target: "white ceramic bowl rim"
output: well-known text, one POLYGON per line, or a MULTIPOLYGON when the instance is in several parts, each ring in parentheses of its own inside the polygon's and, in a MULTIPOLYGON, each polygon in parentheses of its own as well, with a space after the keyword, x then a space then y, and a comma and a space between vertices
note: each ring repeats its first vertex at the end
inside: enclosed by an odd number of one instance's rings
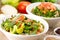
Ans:
MULTIPOLYGON (((48 23, 44 20, 40 18, 39 18, 41 23, 41 21, 44 22, 43 24, 45 27, 43 32, 39 34, 33 35, 20 35, 12 34, 8 32, 1 28, 1 23, 0 25, 0 29, 1 31, 9 34, 15 36, 20 36, 27 37, 32 36, 36 36, 46 33, 48 31, 49 27, 48 23), (45 23, 45 24, 44 25, 44 23, 45 23)), ((35 18, 33 17, 30 15, 23 14, 27 17, 30 18, 35 18)), ((36 18, 38 17, 34 17, 36 18)), ((39 19, 37 19, 37 20, 38 20, 39 19)))
POLYGON ((47 37, 59 38, 60 40, 60 36, 52 35, 48 35, 44 37, 44 40, 46 40, 47 37))
MULTIPOLYGON (((32 8, 34 8, 42 3, 40 2, 35 2, 37 3, 33 3, 27 6, 26 10, 28 14, 36 16, 38 15, 36 15, 31 13, 32 8)), ((50 18, 43 17, 41 16, 37 16, 40 17, 46 19, 59 19, 60 17, 50 18)), ((55 4, 56 8, 57 6, 59 10, 60 9, 60 5, 58 4, 53 3, 54 6, 55 4)))

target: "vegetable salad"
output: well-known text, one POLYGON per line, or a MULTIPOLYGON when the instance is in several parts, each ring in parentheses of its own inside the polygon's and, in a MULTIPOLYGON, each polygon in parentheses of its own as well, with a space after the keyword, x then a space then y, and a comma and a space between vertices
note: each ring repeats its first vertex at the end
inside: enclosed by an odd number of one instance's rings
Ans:
POLYGON ((3 29, 4 29, 8 32, 12 33, 13 34, 20 34, 25 35, 23 34, 31 35, 38 34, 44 31, 44 25, 38 21, 32 20, 23 15, 19 15, 18 17, 14 16, 16 17, 9 18, 2 22, 4 23, 1 24, 3 29))
POLYGON ((57 7, 52 4, 54 3, 46 2, 41 2, 41 4, 32 9, 32 13, 39 16, 48 17, 60 17, 60 11, 57 7))

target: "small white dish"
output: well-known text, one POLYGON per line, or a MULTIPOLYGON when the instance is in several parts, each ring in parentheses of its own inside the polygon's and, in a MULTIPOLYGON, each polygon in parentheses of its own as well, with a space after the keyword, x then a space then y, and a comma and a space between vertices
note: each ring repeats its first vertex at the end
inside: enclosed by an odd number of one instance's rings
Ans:
POLYGON ((50 37, 51 38, 55 38, 56 40, 60 40, 60 37, 55 35, 48 35, 44 37, 44 40, 45 40, 50 37))
POLYGON ((60 36, 60 34, 56 33, 56 30, 57 32, 59 28, 60 30, 60 27, 58 27, 54 29, 54 34, 55 34, 59 36, 60 36))

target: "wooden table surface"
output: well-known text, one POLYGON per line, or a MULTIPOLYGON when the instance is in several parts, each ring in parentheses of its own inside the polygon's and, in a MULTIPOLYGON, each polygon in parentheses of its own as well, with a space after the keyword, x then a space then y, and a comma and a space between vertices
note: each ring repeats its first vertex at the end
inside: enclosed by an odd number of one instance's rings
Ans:
POLYGON ((0 31, 0 40, 8 40, 6 36, 0 31))

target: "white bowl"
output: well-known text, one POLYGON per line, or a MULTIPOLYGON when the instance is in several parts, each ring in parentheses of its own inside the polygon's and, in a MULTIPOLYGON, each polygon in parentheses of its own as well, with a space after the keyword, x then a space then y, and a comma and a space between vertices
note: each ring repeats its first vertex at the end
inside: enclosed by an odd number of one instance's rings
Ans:
POLYGON ((55 35, 60 36, 58 33, 55 32, 59 29, 60 29, 60 27, 58 27, 54 29, 54 34, 57 34, 55 35))
POLYGON ((60 36, 52 35, 48 35, 44 37, 44 40, 46 40, 46 38, 50 37, 58 39, 60 39, 60 36))
MULTIPOLYGON (((60 21, 60 17, 53 18, 49 18, 38 16, 39 17, 40 17, 47 20, 50 26, 51 27, 55 27, 56 24, 60 21)), ((26 10, 29 15, 37 16, 38 15, 34 15, 31 11, 32 9, 41 4, 41 2, 35 2, 37 3, 33 3, 27 6, 26 10)), ((59 9, 60 9, 60 5, 56 4, 52 4, 54 5, 59 9)))
MULTIPOLYGON (((44 25, 44 31, 42 33, 34 35, 20 35, 12 34, 8 32, 3 29, 2 30, 1 23, 0 24, 0 30, 6 35, 9 40, 37 40, 37 39, 48 31, 49 27, 48 23, 43 19, 39 18, 38 18, 35 16, 28 15, 24 14, 27 18, 34 20, 39 21, 44 25)), ((3 20, 5 20, 4 18, 3 20)))

